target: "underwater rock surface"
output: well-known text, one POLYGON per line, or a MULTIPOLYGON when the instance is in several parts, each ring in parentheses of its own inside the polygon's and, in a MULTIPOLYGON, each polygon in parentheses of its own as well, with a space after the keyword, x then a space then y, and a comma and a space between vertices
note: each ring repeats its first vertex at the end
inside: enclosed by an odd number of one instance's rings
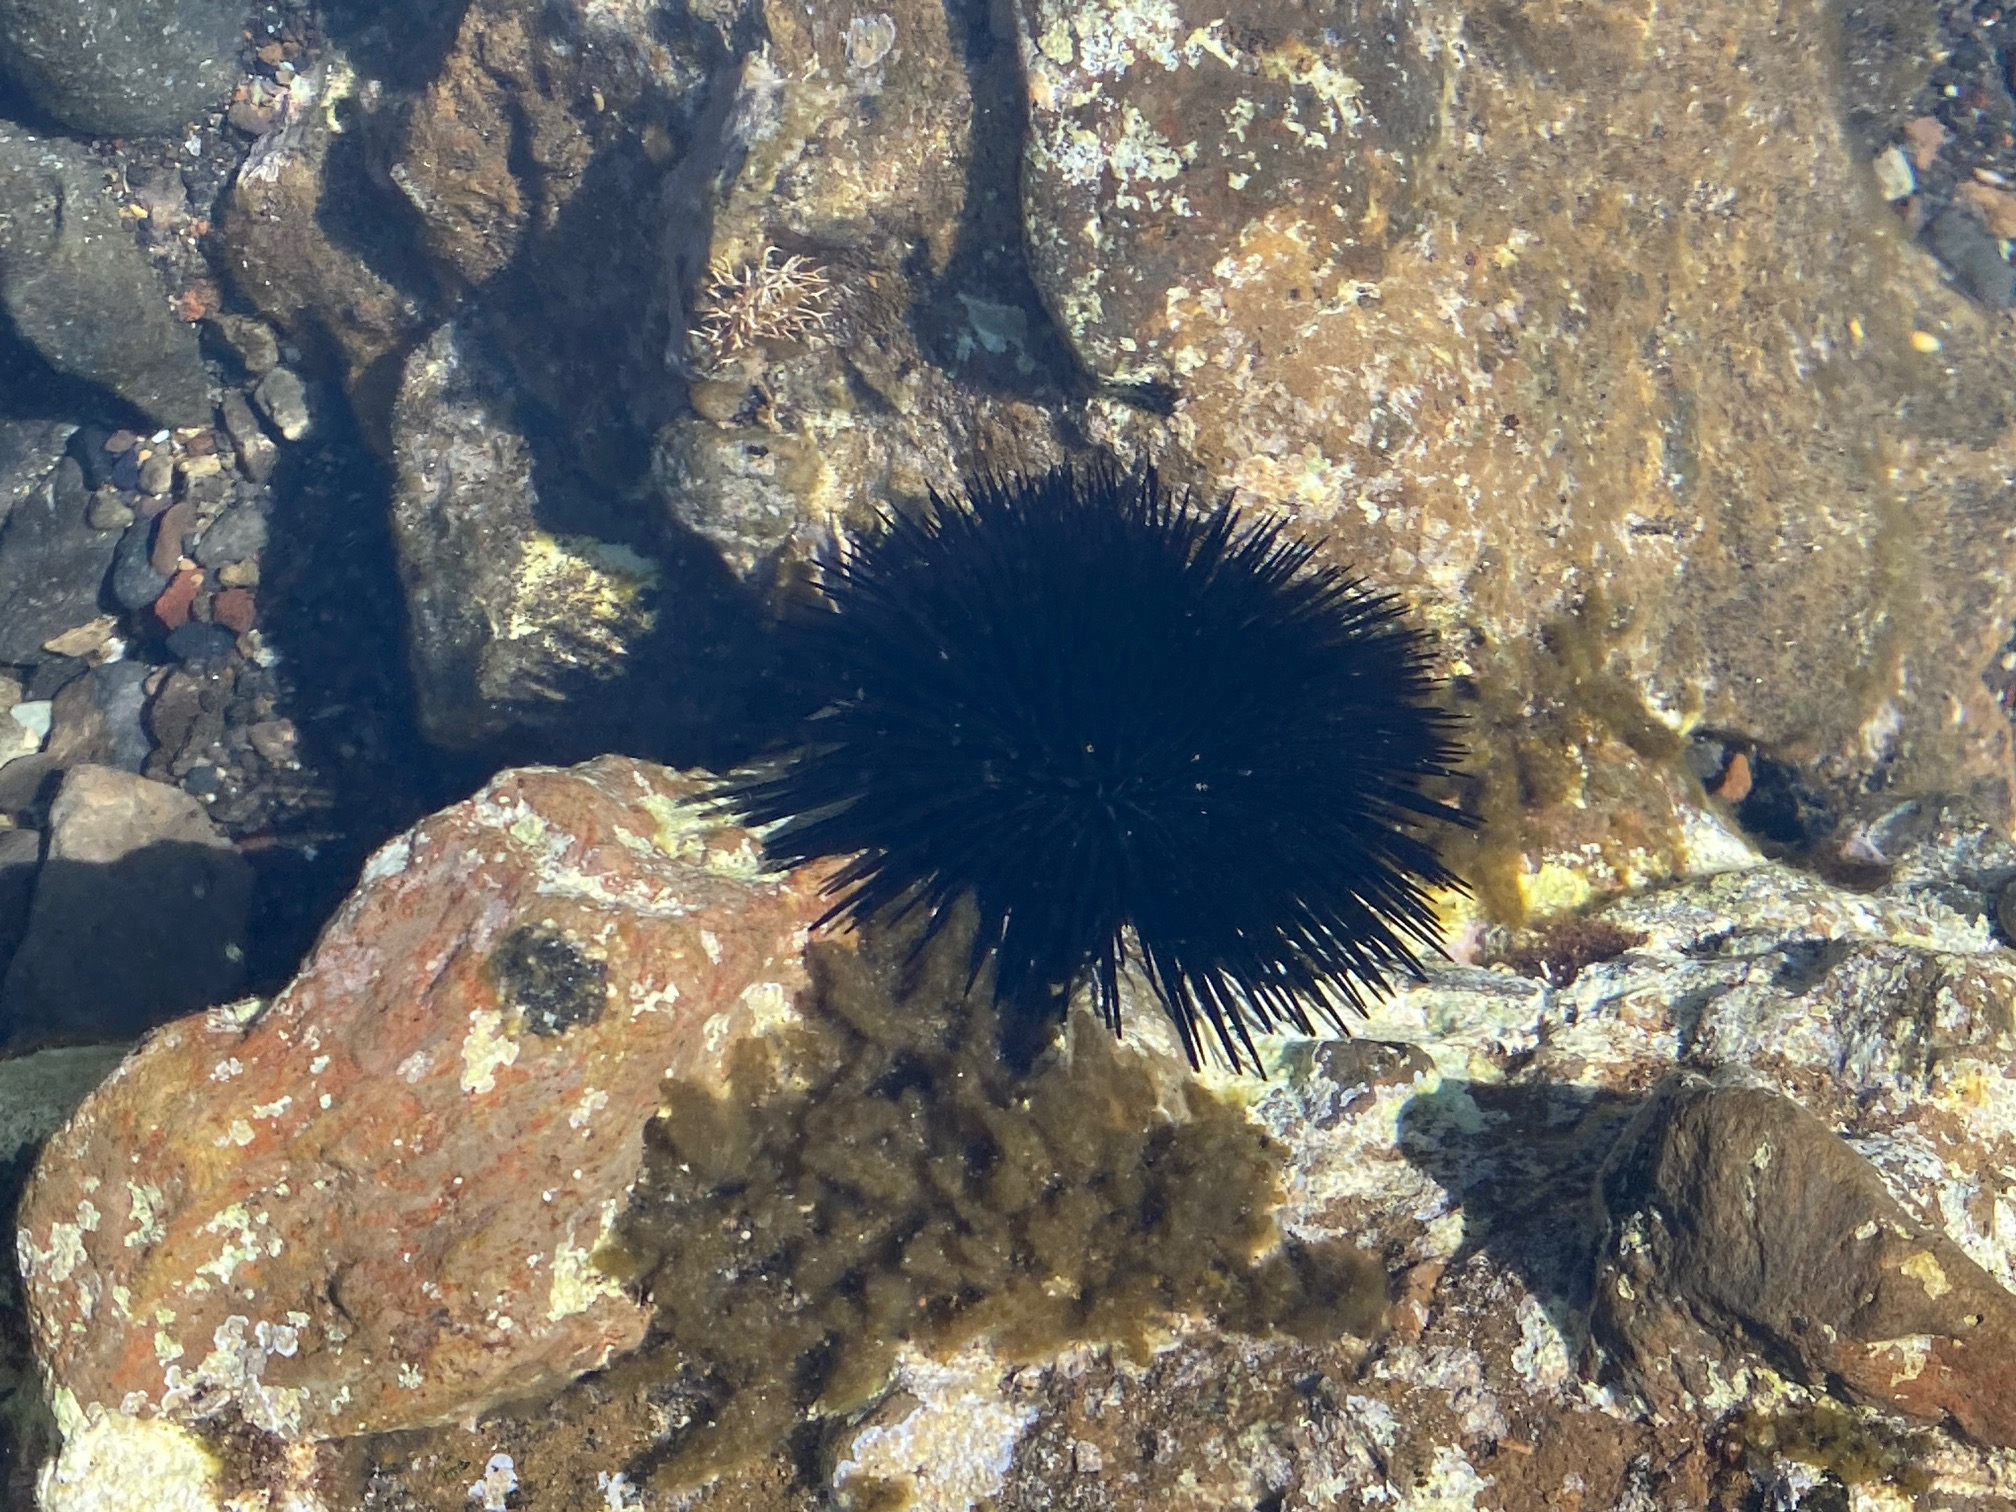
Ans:
POLYGON ((87 151, 63 138, 43 138, 23 128, 0 122, 0 300, 18 333, 58 370, 107 387, 159 423, 194 426, 210 420, 211 407, 194 331, 171 316, 161 281, 105 194, 103 172, 87 151))
POLYGON ((698 823, 678 806, 694 787, 670 772, 610 757, 568 773, 536 768, 510 773, 381 850, 303 972, 280 997, 184 1019, 150 1036, 46 1150, 21 1208, 19 1250, 37 1344, 70 1424, 96 1411, 195 1426, 228 1414, 288 1442, 467 1417, 502 1396, 559 1384, 640 1340, 647 1312, 591 1262, 639 1169, 641 1132, 666 1074, 705 1077, 719 1050, 786 1003, 803 982, 796 943, 811 904, 802 885, 756 877, 746 834, 698 823))
POLYGON ((1869 829, 1860 891, 1755 859, 1476 950, 1395 994, 1351 1040, 1268 1040, 1269 1081, 1192 1075, 1140 982, 1118 1047, 1082 1016, 1062 1053, 1017 1082, 997 1065, 986 995, 968 993, 958 950, 900 969, 900 942, 806 944, 814 881, 757 878, 749 835, 689 821, 690 779, 615 757, 579 768, 512 771, 385 850, 299 980, 269 1007, 189 1018, 153 1035, 50 1144, 23 1207, 20 1251, 38 1346, 68 1445, 44 1475, 47 1512, 94 1506, 121 1464, 184 1480, 202 1507, 247 1486, 311 1509, 453 1504, 504 1455, 523 1489, 572 1508, 666 1497, 719 1512, 859 1504, 899 1492, 927 1509, 1355 1506, 1744 1508, 1758 1485, 1851 1488, 1866 1508, 1994 1506, 2016 1499, 2003 1341, 2016 1327, 2016 1205, 1981 1175, 2016 1163, 2016 956, 1989 922, 2016 847, 1963 810, 1906 804, 1869 829))

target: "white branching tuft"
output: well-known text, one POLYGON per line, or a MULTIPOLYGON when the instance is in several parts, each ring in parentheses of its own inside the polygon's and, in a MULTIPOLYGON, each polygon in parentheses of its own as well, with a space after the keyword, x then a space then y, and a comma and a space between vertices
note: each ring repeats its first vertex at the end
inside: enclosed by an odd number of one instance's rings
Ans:
POLYGON ((830 287, 825 272, 802 255, 783 255, 778 248, 766 246, 759 258, 736 267, 721 259, 710 265, 707 285, 696 303, 694 333, 705 357, 717 362, 747 350, 764 340, 798 340, 824 327, 830 313, 827 302, 830 287))

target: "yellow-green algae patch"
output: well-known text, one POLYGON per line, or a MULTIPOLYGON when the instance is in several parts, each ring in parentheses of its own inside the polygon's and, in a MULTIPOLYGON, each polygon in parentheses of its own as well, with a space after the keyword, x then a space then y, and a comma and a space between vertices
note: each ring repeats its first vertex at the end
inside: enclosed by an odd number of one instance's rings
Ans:
POLYGON ((1915 1497, 1931 1489, 1934 1480, 1925 1462, 1937 1443, 1932 1433, 1897 1429, 1874 1415, 1858 1412, 1830 1397, 1820 1396, 1807 1403, 1774 1411, 1747 1410, 1732 1426, 1735 1442, 1751 1461, 1777 1456, 1808 1464, 1846 1487, 1891 1486, 1915 1497))
POLYGON ((600 1378, 604 1392, 676 1381, 681 1410, 639 1470, 659 1492, 690 1486, 779 1452, 802 1433, 872 1402, 905 1345, 943 1356, 984 1333, 1005 1358, 1036 1361, 1080 1340, 1111 1343, 1142 1359, 1175 1315, 1201 1315, 1225 1330, 1318 1339, 1374 1333, 1385 1313, 1386 1273, 1350 1246, 1283 1243, 1270 1216, 1280 1200, 1281 1149, 1237 1108, 1189 1082, 1163 1097, 1141 1057, 1086 1023, 1063 1051, 1020 1079, 1004 1069, 984 992, 964 1002, 964 948, 950 940, 925 954, 899 989, 898 947, 814 948, 816 1002, 798 1024, 736 1047, 719 1090, 673 1082, 647 1138, 647 1168, 629 1217, 596 1260, 641 1289, 657 1309, 650 1341, 600 1378))

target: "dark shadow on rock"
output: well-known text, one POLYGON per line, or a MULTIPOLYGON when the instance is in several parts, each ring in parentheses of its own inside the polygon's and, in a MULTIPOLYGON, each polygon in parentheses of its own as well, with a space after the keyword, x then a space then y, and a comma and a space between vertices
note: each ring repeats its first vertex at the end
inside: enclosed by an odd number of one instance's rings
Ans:
POLYGON ((1092 381, 1080 370, 1044 304, 1028 267, 1023 234, 1020 180, 1027 111, 1011 16, 1006 7, 983 0, 945 0, 947 29, 966 73, 973 111, 966 187, 956 232, 943 272, 923 287, 909 317, 919 348, 964 386, 981 393, 1053 406, 1090 391, 1092 381))
POLYGON ((329 39, 338 45, 360 77, 381 79, 394 88, 424 88, 437 74, 458 33, 471 0, 342 0, 319 8, 319 21, 329 39))
POLYGON ((459 793, 457 779, 419 737, 406 655, 404 608, 390 532, 391 475, 369 453, 337 402, 318 410, 316 432, 283 449, 271 482, 272 506, 259 595, 262 639, 278 655, 276 716, 290 720, 298 733, 296 785, 281 819, 270 831, 238 838, 258 877, 247 949, 248 986, 269 992, 285 983, 375 847, 459 793))
MULTIPOLYGON (((36 1512, 35 1484, 40 1466, 61 1444, 60 1434, 37 1375, 17 1262, 11 1247, 0 1261, 0 1512, 36 1512)), ((19 1201, 40 1151, 40 1144, 22 1146, 12 1157, 0 1161, 0 1231, 12 1235, 19 1201)))
POLYGON ((167 840, 144 846, 111 863, 45 860, 38 873, 26 931, 0 982, 0 1054, 18 1054, 46 1046, 127 1040, 183 1014, 231 1001, 244 987, 246 917, 253 881, 251 869, 233 847, 167 840))
POLYGON ((1596 1258, 1606 1230, 1597 1195, 1597 1174, 1621 1134, 1642 1105, 1644 1098, 1557 1082, 1498 1084, 1445 1080, 1435 1091, 1415 1097, 1403 1108, 1398 1125, 1403 1156, 1452 1193, 1463 1209, 1464 1235, 1455 1261, 1481 1251, 1519 1276, 1572 1345, 1584 1340, 1596 1258))
POLYGON ((103 422, 108 430, 126 426, 147 433, 156 427, 136 408, 103 386, 60 372, 20 336, 5 311, 0 311, 0 418, 58 420, 75 423, 103 422))

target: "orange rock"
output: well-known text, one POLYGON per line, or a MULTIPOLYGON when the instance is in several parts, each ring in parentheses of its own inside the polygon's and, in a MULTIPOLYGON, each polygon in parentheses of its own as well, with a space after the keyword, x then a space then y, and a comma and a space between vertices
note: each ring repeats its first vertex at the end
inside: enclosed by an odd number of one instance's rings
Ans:
POLYGON ((1973 181, 1958 184, 1954 192, 1956 198, 1976 211, 1986 224, 1991 234, 1999 238, 2016 238, 2016 194, 1973 181))
POLYGON ((1726 803, 1734 804, 1742 802, 1752 791, 1754 780, 1751 764, 1746 753, 1739 751, 1732 755, 1712 795, 1726 803))
POLYGON ((171 631, 179 628, 188 622, 193 604, 201 589, 204 579, 203 570, 191 567, 178 570, 153 605, 154 613, 164 627, 171 631))
POLYGON ((211 611, 214 622, 241 634, 251 629, 256 621, 256 604, 254 594, 243 588, 228 588, 216 594, 212 602, 211 611))
POLYGON ((1906 124, 1904 131, 1910 158, 1915 169, 1921 173, 1930 167, 1950 135, 1946 127, 1935 117, 1926 116, 1913 119, 1906 124))
POLYGON ((234 1405, 250 1424, 295 1441, 467 1419, 503 1397, 553 1387, 641 1341, 649 1312, 593 1262, 641 1167, 643 1133, 667 1074, 708 1082, 741 1035, 788 1008, 807 981, 801 957, 805 926, 819 912, 814 871, 782 879, 757 874, 751 836, 682 808, 696 781, 638 761, 609 756, 571 770, 518 769, 379 850, 298 978, 262 1012, 255 1003, 180 1020, 149 1037, 48 1145, 21 1206, 19 1248, 41 1366, 81 1406, 188 1423, 234 1405))

